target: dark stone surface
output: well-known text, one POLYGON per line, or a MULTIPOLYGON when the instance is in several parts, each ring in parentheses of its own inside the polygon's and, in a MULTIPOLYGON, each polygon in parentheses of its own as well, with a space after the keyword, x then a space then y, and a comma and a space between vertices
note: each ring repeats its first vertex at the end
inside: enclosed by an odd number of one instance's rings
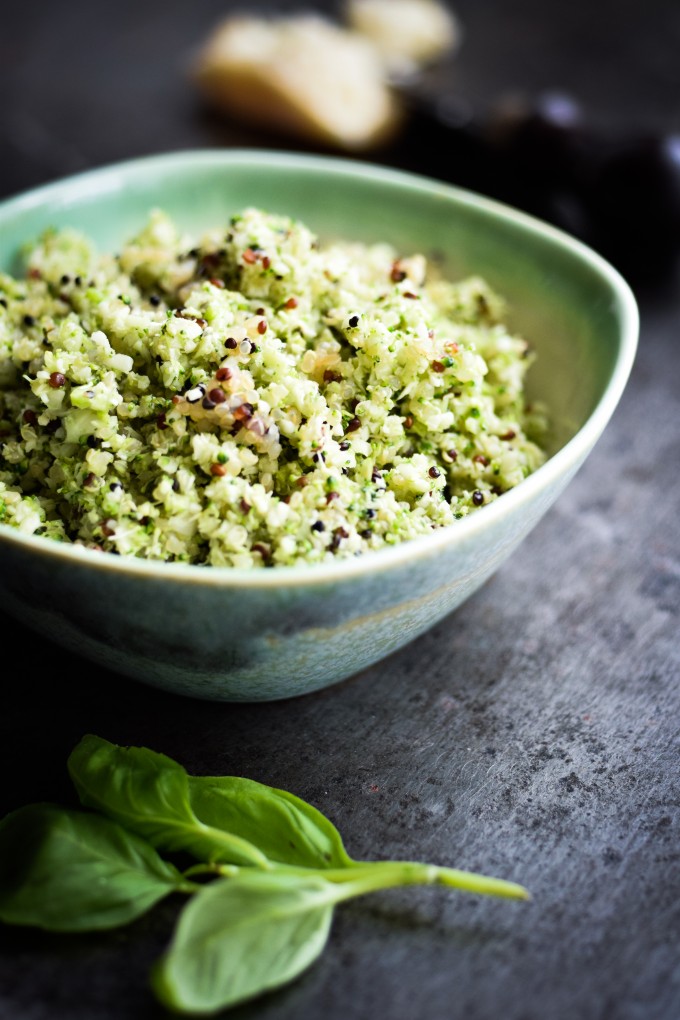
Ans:
MULTIPOLYGON (((325 810, 339 825, 352 855, 427 859, 518 879, 533 891, 532 904, 510 904, 425 889, 383 894, 340 909, 323 959, 293 986, 231 1015, 266 1020, 368 1020, 378 1016, 406 1020, 675 1020, 680 1014, 679 612, 680 608, 680 291, 671 284, 639 292, 643 323, 639 356, 622 403, 586 466, 520 550, 469 603, 417 642, 358 678, 301 700, 254 706, 217 705, 180 700, 104 672, 1 620, 0 634, 18 657, 5 659, 0 751, 3 777, 0 813, 36 799, 72 802, 64 767, 69 750, 87 730, 121 743, 145 744, 179 758, 191 772, 241 774, 293 790, 325 810)), ((121 0, 96 5, 34 3, 4 12, 0 48, 0 195, 76 170, 151 151, 218 144, 268 143, 203 112, 182 77, 182 63, 226 4, 211 0, 199 6, 121 0)), ((604 122, 666 123, 678 115, 677 4, 604 2, 589 5, 501 4, 457 4, 468 34, 453 78, 466 95, 484 103, 506 87, 568 87, 604 122)), ((166 1015, 147 991, 147 969, 164 945, 177 905, 169 902, 129 928, 93 937, 56 937, 7 928, 0 932, 0 1016, 9 1020, 148 1020, 166 1015)))

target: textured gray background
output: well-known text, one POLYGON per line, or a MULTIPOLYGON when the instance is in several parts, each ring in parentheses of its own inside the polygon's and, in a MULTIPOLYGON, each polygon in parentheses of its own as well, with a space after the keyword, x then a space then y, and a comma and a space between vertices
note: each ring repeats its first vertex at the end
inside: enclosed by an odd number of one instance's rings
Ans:
MULTIPOLYGON (((366 1020, 381 1017, 409 1020, 676 1020, 680 1015, 679 693, 680 525, 680 280, 638 290, 643 322, 639 357, 620 407, 584 469, 512 560, 466 605, 406 650, 344 684, 305 699, 258 706, 212 705, 167 696, 91 666, 2 620, 0 634, 17 655, 5 663, 0 735, 2 786, 0 813, 32 800, 71 800, 63 763, 82 733, 92 731, 117 742, 146 744, 176 757, 194 772, 243 774, 294 791, 315 803, 338 823, 352 855, 427 859, 520 880, 534 892, 532 904, 511 904, 428 890, 388 893, 341 908, 322 960, 294 986, 231 1015, 266 1020, 366 1020)), ((173 6, 159 1, 65 5, 38 2, 4 13, 0 47, 0 196, 81 168, 148 152, 225 143, 266 144, 267 140, 223 124, 202 110, 181 74, 187 55, 228 3, 173 6)), ((584 6, 460 1, 467 40, 451 79, 476 104, 510 87, 571 89, 601 122, 677 125, 680 78, 677 68, 680 27, 676 3, 595 3, 584 6)), ((9 1020, 148 1020, 165 1015, 147 991, 146 972, 165 942, 177 904, 168 903, 131 927, 96 937, 54 937, 16 929, 0 931, 0 1016, 9 1020)), ((432 152, 432 174, 444 155, 432 152)))

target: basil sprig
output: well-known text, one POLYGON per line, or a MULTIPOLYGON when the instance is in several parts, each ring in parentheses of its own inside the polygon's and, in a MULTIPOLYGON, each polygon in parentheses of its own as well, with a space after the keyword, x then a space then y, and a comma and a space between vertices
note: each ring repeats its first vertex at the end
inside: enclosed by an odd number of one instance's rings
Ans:
POLYGON ((83 931, 110 928, 130 922, 173 891, 192 896, 181 912, 170 947, 152 971, 152 985, 159 1000, 176 1011, 202 1016, 241 1003, 293 980, 322 953, 337 903, 380 889, 417 884, 438 884, 477 893, 520 899, 529 898, 525 888, 514 883, 419 862, 355 861, 347 853, 336 827, 318 810, 292 794, 238 777, 190 777, 178 762, 145 748, 125 748, 88 734, 72 752, 67 766, 83 806, 94 811, 66 810, 51 804, 28 805, 0 821, 0 921, 8 924, 31 925, 55 931, 83 931), (187 853, 197 861, 181 871, 160 853, 187 853))

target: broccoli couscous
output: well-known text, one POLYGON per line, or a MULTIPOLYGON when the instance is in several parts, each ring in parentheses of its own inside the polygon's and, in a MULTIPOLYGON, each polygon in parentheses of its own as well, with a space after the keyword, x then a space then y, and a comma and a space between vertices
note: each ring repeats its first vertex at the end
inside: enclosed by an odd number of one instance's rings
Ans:
POLYGON ((522 385, 532 358, 527 342, 508 331, 502 300, 478 277, 452 283, 431 272, 423 255, 396 252, 387 245, 320 244, 309 228, 284 216, 248 209, 199 240, 185 238, 166 215, 156 211, 139 234, 114 255, 99 255, 84 237, 69 230, 47 232, 28 253, 25 279, 0 274, 0 521, 26 532, 126 556, 241 568, 317 563, 364 553, 446 527, 515 486, 542 463, 542 409, 527 407, 522 385))

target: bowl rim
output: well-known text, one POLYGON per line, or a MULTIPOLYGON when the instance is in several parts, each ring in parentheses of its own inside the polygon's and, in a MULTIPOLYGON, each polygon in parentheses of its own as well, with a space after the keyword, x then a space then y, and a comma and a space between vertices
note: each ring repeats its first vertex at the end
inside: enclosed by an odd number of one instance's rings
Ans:
POLYGON ((638 342, 639 312, 632 290, 620 273, 594 250, 565 232, 522 211, 472 191, 425 176, 353 159, 264 149, 236 148, 181 150, 120 161, 59 179, 0 202, 0 227, 3 221, 55 201, 65 204, 69 198, 121 190, 121 178, 144 177, 161 170, 254 165, 336 173, 347 178, 366 179, 433 196, 438 195, 456 205, 476 209, 565 248, 594 271, 609 288, 621 320, 618 353, 608 383, 591 414, 572 438, 526 479, 494 501, 452 524, 427 534, 351 558, 329 562, 276 567, 269 570, 185 564, 105 554, 78 545, 21 533, 10 525, 0 524, 0 538, 48 557, 98 569, 177 583, 260 589, 326 585, 402 566, 411 561, 436 555, 446 548, 463 543, 504 516, 512 514, 574 469, 595 444, 615 410, 631 372, 638 342))

